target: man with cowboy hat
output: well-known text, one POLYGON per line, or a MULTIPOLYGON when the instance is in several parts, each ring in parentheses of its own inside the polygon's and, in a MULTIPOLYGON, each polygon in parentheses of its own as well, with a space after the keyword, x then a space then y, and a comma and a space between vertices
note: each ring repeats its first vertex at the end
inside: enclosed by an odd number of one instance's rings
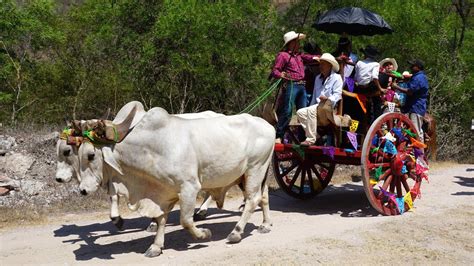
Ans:
POLYGON ((279 52, 275 60, 275 63, 272 69, 272 76, 277 79, 282 78, 285 82, 282 88, 280 100, 277 107, 277 111, 278 121, 276 129, 276 143, 281 143, 285 129, 289 124, 291 117, 293 103, 295 104, 297 110, 306 107, 305 74, 304 63, 309 63, 315 60, 315 55, 303 54, 299 52, 300 44, 300 40, 306 38, 305 34, 290 31, 283 35, 284 43, 283 50, 279 52))
POLYGON ((375 59, 379 53, 377 49, 373 45, 368 45, 365 49, 361 49, 361 51, 365 57, 364 59, 358 61, 355 67, 355 74, 354 78, 355 82, 355 88, 354 92, 362 94, 367 96, 367 110, 369 110, 369 123, 372 123, 376 118, 382 114, 382 104, 380 96, 385 90, 380 86, 379 79, 379 73, 380 65, 375 59))
POLYGON ((418 59, 408 60, 412 74, 410 81, 407 84, 407 88, 403 88, 397 84, 393 84, 392 88, 407 94, 406 104, 403 107, 402 112, 407 113, 418 131, 421 140, 423 141, 423 133, 422 128, 423 118, 426 112, 427 106, 428 91, 429 85, 427 77, 424 71, 424 62, 418 59))
POLYGON ((341 99, 343 83, 341 75, 338 74, 339 69, 339 65, 335 58, 330 53, 325 53, 319 58, 320 66, 320 74, 316 77, 312 99, 309 107, 303 108, 297 111, 297 117, 305 131, 306 139, 301 145, 311 145, 315 143, 317 138, 317 125, 327 125, 332 122, 335 123, 334 118, 334 109, 337 102, 341 99))

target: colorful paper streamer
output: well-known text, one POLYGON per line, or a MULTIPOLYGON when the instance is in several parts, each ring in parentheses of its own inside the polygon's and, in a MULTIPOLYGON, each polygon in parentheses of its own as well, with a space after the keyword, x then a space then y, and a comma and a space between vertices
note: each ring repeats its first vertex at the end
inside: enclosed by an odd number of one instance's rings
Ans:
POLYGON ((334 147, 323 147, 322 152, 323 150, 323 154, 327 155, 333 159, 334 159, 335 149, 334 147))
POLYGON ((404 199, 405 203, 407 204, 408 210, 411 210, 413 207, 413 201, 411 196, 411 192, 409 192, 405 194, 404 199))
POLYGON ((375 169, 375 180, 376 180, 378 181, 380 177, 381 176, 383 171, 382 166, 379 166, 379 167, 375 169))
POLYGON ((359 121, 355 120, 351 120, 350 131, 351 132, 355 132, 357 130, 359 123, 359 121))
POLYGON ((397 139, 389 132, 387 132, 384 137, 381 138, 389 140, 392 142, 395 142, 397 139))
POLYGON ((418 148, 423 149, 427 147, 427 145, 422 142, 419 141, 411 137, 410 138, 411 143, 412 141, 412 146, 418 148))
POLYGON ((412 137, 416 137, 416 134, 410 131, 412 130, 409 129, 403 129, 404 132, 408 135, 412 137))
POLYGON ((400 214, 403 214, 405 210, 405 202, 404 197, 399 197, 401 198, 396 198, 397 205, 399 210, 400 214))
POLYGON ((390 141, 388 139, 385 143, 383 151, 384 153, 388 153, 394 155, 396 155, 398 153, 396 148, 394 144, 390 141))
POLYGON ((355 133, 351 132, 346 132, 347 136, 351 143, 355 150, 356 148, 357 150, 358 146, 357 135, 355 133))
POLYGON ((378 135, 375 135, 373 139, 372 140, 372 145, 377 146, 378 146, 378 135))
POLYGON ((394 112, 395 110, 395 103, 393 102, 389 102, 387 103, 389 112, 394 112))
POLYGON ((408 171, 406 165, 403 165, 402 170, 401 169, 402 174, 404 174, 408 173, 408 171))

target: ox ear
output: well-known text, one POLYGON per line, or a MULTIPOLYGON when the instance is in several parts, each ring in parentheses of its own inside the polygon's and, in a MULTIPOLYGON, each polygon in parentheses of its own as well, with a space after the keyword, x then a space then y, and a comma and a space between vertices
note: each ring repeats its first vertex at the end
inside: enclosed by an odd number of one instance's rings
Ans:
POLYGON ((105 163, 106 163, 114 169, 121 175, 124 175, 119 163, 118 163, 113 154, 113 151, 111 147, 105 146, 102 148, 102 152, 105 163))

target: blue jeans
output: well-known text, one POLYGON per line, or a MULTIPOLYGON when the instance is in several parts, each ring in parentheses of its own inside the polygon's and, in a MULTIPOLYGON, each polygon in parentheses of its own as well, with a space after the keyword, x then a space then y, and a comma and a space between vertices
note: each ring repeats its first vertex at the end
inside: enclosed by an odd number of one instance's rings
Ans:
POLYGON ((289 123, 291 119, 292 111, 292 107, 296 104, 296 111, 307 106, 307 102, 306 91, 304 84, 296 84, 290 81, 284 89, 283 88, 282 97, 277 110, 278 122, 276 130, 276 138, 283 138, 285 130, 289 123))

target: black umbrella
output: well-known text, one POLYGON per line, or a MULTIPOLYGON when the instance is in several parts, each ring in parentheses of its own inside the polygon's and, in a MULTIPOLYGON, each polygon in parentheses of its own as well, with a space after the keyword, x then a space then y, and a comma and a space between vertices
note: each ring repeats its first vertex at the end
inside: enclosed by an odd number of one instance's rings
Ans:
POLYGON ((381 16, 377 14, 362 8, 352 7, 347 7, 339 9, 330 10, 318 16, 313 26, 318 30, 330 33, 337 33, 341 34, 345 32, 350 35, 364 35, 371 36, 379 34, 385 34, 392 33, 393 29, 388 24, 381 16))

